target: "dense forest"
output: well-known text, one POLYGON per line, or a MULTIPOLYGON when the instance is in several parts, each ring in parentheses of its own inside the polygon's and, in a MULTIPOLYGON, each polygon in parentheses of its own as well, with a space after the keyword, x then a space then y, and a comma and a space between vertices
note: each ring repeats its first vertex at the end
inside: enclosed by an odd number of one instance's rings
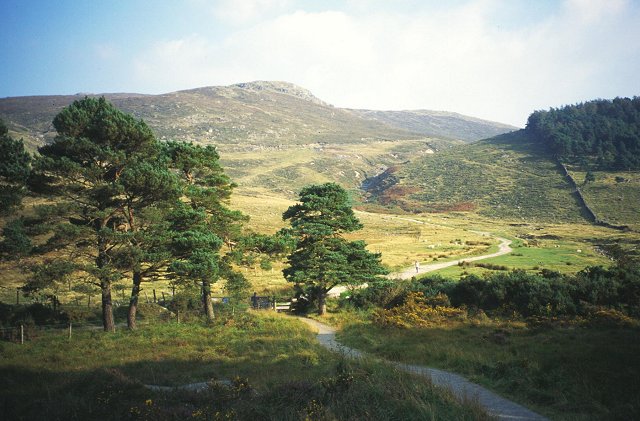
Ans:
POLYGON ((546 111, 535 111, 528 119, 526 130, 534 134, 548 144, 555 154, 563 160, 590 168, 604 170, 640 170, 640 97, 631 98, 618 98, 611 100, 596 100, 546 111))

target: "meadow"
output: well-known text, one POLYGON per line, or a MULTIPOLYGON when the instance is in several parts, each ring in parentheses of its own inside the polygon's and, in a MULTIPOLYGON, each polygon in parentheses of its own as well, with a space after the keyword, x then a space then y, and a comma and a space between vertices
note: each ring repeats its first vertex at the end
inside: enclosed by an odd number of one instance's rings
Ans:
POLYGON ((156 321, 135 331, 120 331, 109 335, 93 330, 76 331, 70 339, 64 331, 35 331, 26 343, 0 342, 0 377, 0 411, 5 419, 42 419, 45 413, 48 419, 189 419, 212 420, 248 419, 317 420, 346 419, 457 419, 466 420, 489 419, 476 405, 459 403, 450 395, 433 387, 427 380, 400 373, 389 366, 373 361, 349 361, 322 348, 311 331, 295 319, 270 312, 218 312, 216 323, 207 325, 198 320, 182 323, 156 321), (144 385, 179 386, 197 382, 210 382, 210 389, 200 392, 185 390, 154 391, 144 385))
POLYGON ((431 327, 401 329, 377 326, 363 313, 339 317, 344 323, 338 339, 347 345, 390 360, 439 368, 462 374, 468 378, 553 419, 565 420, 612 419, 636 419, 640 413, 640 358, 640 341, 637 328, 589 327, 575 323, 564 326, 533 327, 521 320, 478 318, 465 321, 439 323, 431 327))

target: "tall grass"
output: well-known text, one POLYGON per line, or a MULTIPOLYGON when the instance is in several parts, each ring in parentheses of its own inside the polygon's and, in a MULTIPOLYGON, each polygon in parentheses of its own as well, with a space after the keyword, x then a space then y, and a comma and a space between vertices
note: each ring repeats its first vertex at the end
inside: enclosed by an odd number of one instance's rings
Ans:
POLYGON ((134 332, 122 331, 110 335, 97 331, 75 332, 70 340, 65 332, 45 332, 22 345, 8 342, 0 342, 0 411, 5 419, 141 419, 315 419, 322 420, 345 419, 482 419, 487 417, 476 406, 460 404, 447 394, 433 388, 426 380, 402 374, 387 366, 367 361, 349 362, 319 346, 313 333, 295 319, 270 313, 248 313, 224 314, 212 326, 197 322, 180 324, 170 323, 151 325, 134 332), (174 386, 211 380, 224 381, 201 393, 182 390, 155 393, 143 384, 174 386))
POLYGON ((366 321, 346 325, 339 337, 345 344, 388 359, 446 369, 462 374, 555 419, 572 420, 605 419, 638 419, 640 412, 640 338, 638 329, 580 327, 530 328, 519 322, 484 319, 470 322, 455 322, 443 323, 436 327, 407 329, 383 328, 366 321))

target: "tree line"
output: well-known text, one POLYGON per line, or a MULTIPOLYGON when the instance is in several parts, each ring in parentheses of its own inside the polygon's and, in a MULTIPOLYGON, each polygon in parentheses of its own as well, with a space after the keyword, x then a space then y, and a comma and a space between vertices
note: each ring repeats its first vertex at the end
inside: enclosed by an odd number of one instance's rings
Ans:
POLYGON ((616 98, 612 100, 601 99, 544 111, 536 111, 529 116, 526 129, 548 145, 549 149, 563 161, 581 165, 587 169, 612 170, 640 170, 640 96, 632 98, 616 98))
POLYGON ((324 312, 326 294, 333 286, 344 283, 365 283, 386 272, 380 262, 380 255, 368 253, 363 242, 348 242, 340 234, 361 228, 351 209, 347 192, 335 183, 306 187, 300 194, 300 203, 289 208, 282 217, 293 225, 271 236, 255 234, 242 229, 249 217, 228 207, 228 202, 235 185, 224 172, 216 148, 183 142, 159 142, 146 123, 120 111, 105 99, 86 97, 63 109, 52 121, 57 134, 53 142, 40 147, 33 157, 26 152, 22 142, 11 138, 5 125, 0 126, 0 148, 3 153, 0 165, 0 211, 6 215, 16 211, 25 195, 36 196, 39 203, 31 211, 8 219, 1 233, 0 254, 5 258, 39 256, 37 263, 30 266, 30 275, 22 289, 29 294, 73 280, 100 288, 104 331, 115 331, 111 288, 115 282, 128 278, 131 286, 126 325, 135 330, 138 301, 143 283, 163 278, 178 286, 197 285, 201 288, 201 308, 209 321, 214 318, 211 296, 211 285, 224 279, 226 292, 237 297, 247 294, 250 284, 236 267, 256 261, 257 255, 269 258, 288 256, 289 267, 284 271, 285 278, 296 285, 301 296, 311 301, 319 300, 320 313, 324 312))

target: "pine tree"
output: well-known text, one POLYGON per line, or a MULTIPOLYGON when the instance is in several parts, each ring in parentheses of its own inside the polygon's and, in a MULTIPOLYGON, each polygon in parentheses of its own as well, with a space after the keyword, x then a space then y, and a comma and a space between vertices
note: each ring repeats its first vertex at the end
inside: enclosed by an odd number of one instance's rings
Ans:
POLYGON ((346 284, 355 286, 374 281, 380 276, 387 273, 380 263, 380 254, 374 254, 367 251, 365 241, 348 241, 342 237, 343 234, 359 230, 363 227, 353 212, 347 192, 340 186, 334 183, 321 184, 304 187, 299 196, 300 203, 290 207, 283 213, 283 219, 291 221, 291 229, 297 240, 297 247, 288 257, 288 266, 283 272, 286 279, 304 289, 307 294, 318 300, 318 312, 321 316, 326 313, 326 295, 333 287, 346 284))
POLYGON ((22 140, 15 140, 8 134, 8 129, 2 120, 0 120, 0 214, 5 214, 19 206, 23 197, 26 192, 25 186, 29 177, 31 157, 25 150, 22 140))
POLYGON ((52 235, 48 242, 49 248, 68 249, 78 271, 83 271, 100 288, 102 297, 102 322, 105 331, 114 331, 111 291, 112 283, 123 276, 114 263, 115 254, 122 245, 119 232, 125 218, 123 213, 127 206, 127 195, 122 181, 128 172, 143 160, 153 160, 159 153, 158 145, 149 127, 144 123, 117 109, 103 98, 85 98, 75 102, 61 111, 52 122, 58 134, 53 142, 40 148, 40 156, 33 165, 41 191, 47 191, 56 204, 48 206, 49 223, 55 222, 52 235))
POLYGON ((242 222, 248 219, 238 211, 230 210, 226 205, 235 185, 225 174, 219 162, 219 155, 213 146, 200 146, 182 142, 167 142, 163 147, 163 154, 169 159, 171 167, 180 175, 184 202, 177 206, 168 219, 171 225, 170 230, 173 236, 171 249, 174 260, 169 268, 173 277, 186 281, 194 281, 200 284, 204 312, 208 320, 213 320, 214 314, 211 299, 211 286, 221 278, 225 278, 235 292, 244 284, 242 276, 233 272, 221 250, 224 244, 230 251, 241 233, 242 222))

